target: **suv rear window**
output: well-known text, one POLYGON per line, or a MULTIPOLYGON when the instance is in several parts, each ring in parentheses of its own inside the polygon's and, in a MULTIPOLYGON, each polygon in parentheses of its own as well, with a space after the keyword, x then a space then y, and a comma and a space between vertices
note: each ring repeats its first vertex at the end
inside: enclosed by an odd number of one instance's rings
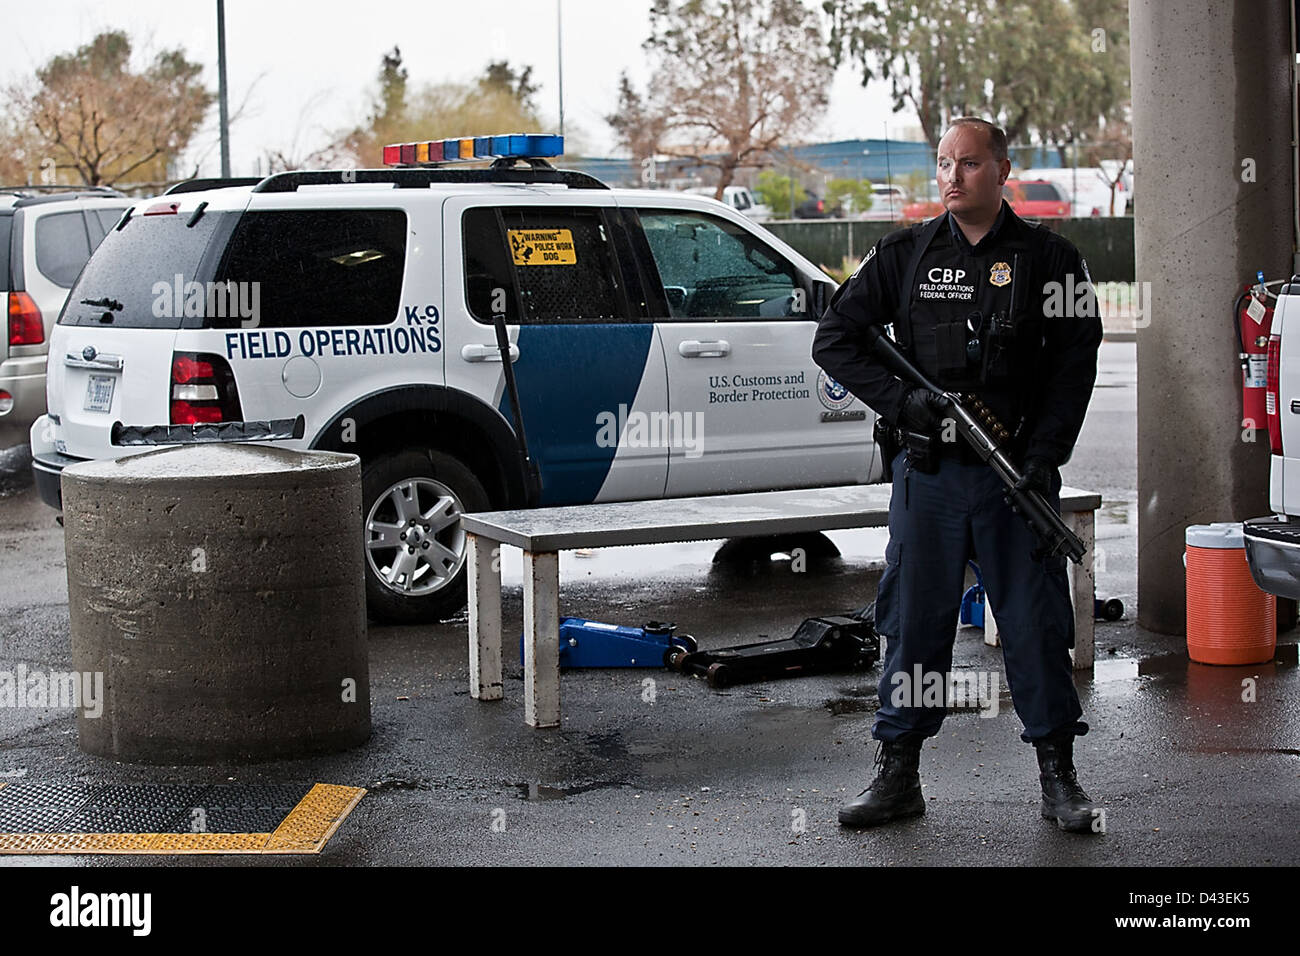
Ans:
POLYGON ((198 284, 209 276, 199 274, 204 267, 205 254, 214 234, 226 235, 237 213, 205 213, 190 227, 190 214, 146 216, 137 211, 120 231, 112 228, 99 246, 69 296, 59 323, 66 325, 108 325, 129 328, 179 329, 186 314, 201 316, 205 308, 205 294, 198 284))
POLYGON ((7 214, 0 214, 0 291, 7 291, 12 289, 10 266, 10 242, 13 220, 12 212, 7 214))
POLYGON ((38 271, 53 283, 64 288, 71 288, 91 252, 86 226, 81 211, 75 210, 42 216, 37 220, 35 228, 35 260, 38 271))
MULTIPOLYGON (((405 212, 397 209, 254 211, 245 213, 232 236, 218 280, 236 283, 243 303, 256 302, 261 327, 284 327, 382 325, 391 323, 398 316, 405 261, 407 227, 405 212)), ((208 327, 238 327, 241 315, 211 316, 208 327)))

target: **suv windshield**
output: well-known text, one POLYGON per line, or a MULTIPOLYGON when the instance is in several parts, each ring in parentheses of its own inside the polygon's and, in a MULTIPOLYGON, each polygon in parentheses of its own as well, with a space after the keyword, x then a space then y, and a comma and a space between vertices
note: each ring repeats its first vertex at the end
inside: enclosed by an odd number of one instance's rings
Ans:
POLYGON ((213 271, 204 259, 210 243, 219 230, 226 235, 238 213, 204 213, 192 226, 190 213, 149 216, 136 212, 121 230, 111 229, 85 266, 58 321, 64 325, 109 325, 113 327, 179 329, 185 315, 202 316, 206 308, 206 279, 213 271))

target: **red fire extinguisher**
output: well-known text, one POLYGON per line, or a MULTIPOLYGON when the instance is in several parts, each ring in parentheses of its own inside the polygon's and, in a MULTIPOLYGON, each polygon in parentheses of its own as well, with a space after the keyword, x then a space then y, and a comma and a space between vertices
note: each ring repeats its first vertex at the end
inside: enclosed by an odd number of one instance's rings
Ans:
POLYGON ((1259 271, 1257 283, 1244 289, 1234 304, 1233 312, 1239 350, 1238 356, 1242 373, 1242 429, 1265 430, 1266 426, 1266 395, 1268 343, 1274 310, 1272 303, 1277 297, 1268 287, 1283 285, 1285 280, 1264 283, 1263 273, 1259 271))

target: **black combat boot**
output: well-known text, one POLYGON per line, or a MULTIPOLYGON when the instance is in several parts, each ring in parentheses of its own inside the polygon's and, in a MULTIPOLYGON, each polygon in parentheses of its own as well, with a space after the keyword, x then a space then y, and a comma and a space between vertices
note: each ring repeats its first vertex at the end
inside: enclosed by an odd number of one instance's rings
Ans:
POLYGON ((1038 759, 1042 792, 1041 816, 1045 819, 1054 820, 1062 830, 1080 833, 1101 833, 1104 827, 1103 810, 1094 807, 1089 796, 1078 783, 1072 757, 1073 735, 1054 739, 1039 740, 1035 742, 1038 759))
POLYGON ((838 817, 842 825, 858 827, 876 826, 895 819, 923 814, 925 809, 918 772, 921 743, 881 742, 874 762, 878 772, 871 785, 854 800, 840 809, 838 817))

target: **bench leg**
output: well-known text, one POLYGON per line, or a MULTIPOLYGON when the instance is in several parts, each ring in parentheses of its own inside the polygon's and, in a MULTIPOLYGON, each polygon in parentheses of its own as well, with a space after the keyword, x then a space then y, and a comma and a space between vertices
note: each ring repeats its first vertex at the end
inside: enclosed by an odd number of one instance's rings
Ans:
POLYGON ((1063 516, 1067 524, 1082 542, 1086 550, 1082 563, 1076 566, 1071 560, 1068 564, 1075 623, 1075 644, 1072 656, 1075 671, 1093 672, 1095 652, 1094 602, 1095 594, 1094 554, 1095 536, 1095 513, 1091 511, 1078 511, 1063 516))
POLYGON ((984 607, 984 643, 988 646, 996 647, 1000 645, 999 632, 995 616, 992 611, 991 603, 986 592, 984 607))
POLYGON ((469 680, 471 697, 481 700, 499 700, 503 697, 502 658, 501 580, 498 547, 474 534, 467 534, 466 557, 468 570, 469 624, 469 680))
POLYGON ((524 679, 525 723, 538 728, 559 726, 561 718, 560 697, 558 588, 558 554, 554 552, 536 553, 524 552, 524 679))

